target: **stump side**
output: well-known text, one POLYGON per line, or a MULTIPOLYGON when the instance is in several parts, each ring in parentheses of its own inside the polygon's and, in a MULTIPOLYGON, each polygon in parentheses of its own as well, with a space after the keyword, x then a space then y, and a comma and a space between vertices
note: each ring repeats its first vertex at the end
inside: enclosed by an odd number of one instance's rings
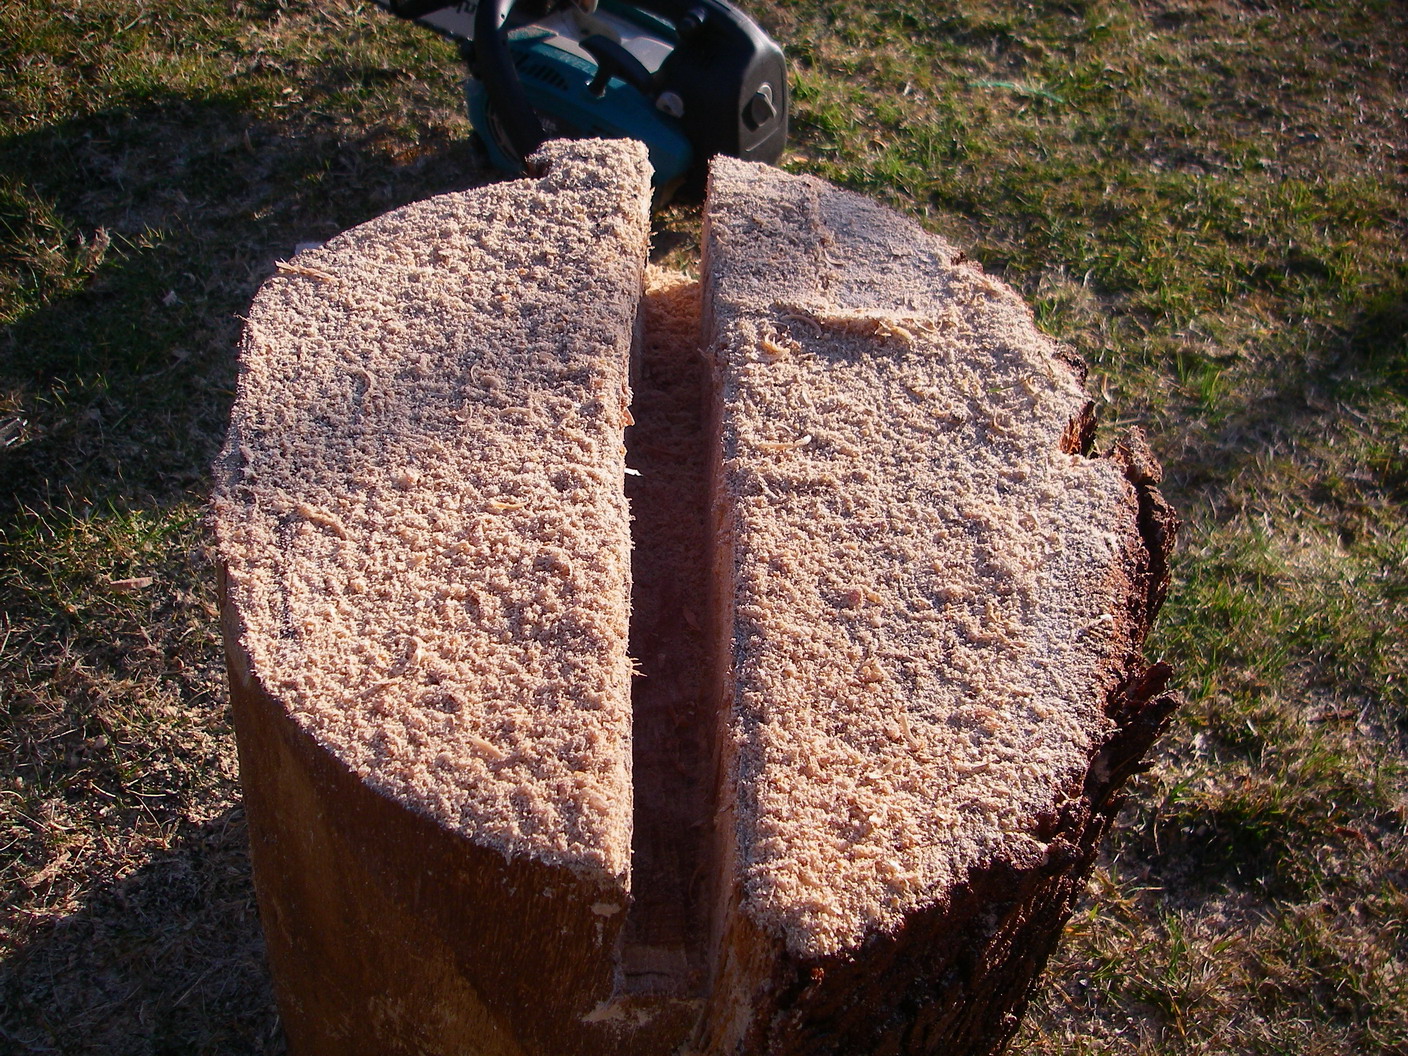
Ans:
MULTIPOLYGON (((504 855, 475 843, 378 792, 315 740, 263 686, 240 647, 233 608, 225 605, 227 656, 255 881, 265 939, 290 1051, 301 1056, 395 1056, 430 1053, 519 1056, 569 1051, 582 1040, 581 1018, 610 996, 613 982, 612 950, 619 927, 591 911, 593 906, 625 899, 620 887, 593 888, 564 867, 504 855), (543 980, 553 979, 552 999, 544 1000, 543 980)), ((579 1051, 610 1053, 610 1044, 579 1051)))

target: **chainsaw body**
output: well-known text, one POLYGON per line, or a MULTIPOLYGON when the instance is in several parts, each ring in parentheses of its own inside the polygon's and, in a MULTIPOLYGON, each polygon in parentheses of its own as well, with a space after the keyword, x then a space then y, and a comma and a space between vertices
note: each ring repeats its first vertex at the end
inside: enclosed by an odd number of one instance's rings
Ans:
POLYGON ((725 0, 618 0, 515 3, 511 0, 474 0, 443 6, 439 0, 375 0, 396 15, 415 20, 457 41, 473 75, 467 86, 469 116, 498 168, 521 173, 523 160, 547 138, 630 137, 646 143, 658 188, 666 194, 680 187, 702 191, 709 157, 720 153, 771 163, 780 157, 787 135, 787 87, 783 52, 751 19, 725 0))

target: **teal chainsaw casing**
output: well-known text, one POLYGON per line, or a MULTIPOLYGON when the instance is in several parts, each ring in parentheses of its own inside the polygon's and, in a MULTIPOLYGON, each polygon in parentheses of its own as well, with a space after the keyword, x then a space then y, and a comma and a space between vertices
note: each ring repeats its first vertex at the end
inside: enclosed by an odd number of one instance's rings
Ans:
POLYGON ((788 130, 788 92, 783 52, 754 21, 727 0, 460 0, 375 0, 396 15, 419 22, 457 42, 471 74, 466 91, 470 120, 496 166, 510 173, 522 173, 523 162, 546 138, 629 137, 644 142, 654 168, 658 204, 681 187, 694 194, 703 190, 709 158, 719 153, 774 164, 782 153, 788 130))
MULTIPOLYGON (((563 46, 564 37, 540 26, 530 25, 508 32, 508 50, 530 105, 537 111, 548 135, 553 138, 634 138, 646 144, 657 188, 677 187, 692 167, 695 153, 679 122, 661 110, 635 86, 613 76, 596 96, 591 89, 600 64, 563 46)), ((521 160, 515 156, 492 104, 489 90, 482 81, 472 78, 465 83, 470 122, 481 137, 494 165, 508 173, 521 170, 521 160)))

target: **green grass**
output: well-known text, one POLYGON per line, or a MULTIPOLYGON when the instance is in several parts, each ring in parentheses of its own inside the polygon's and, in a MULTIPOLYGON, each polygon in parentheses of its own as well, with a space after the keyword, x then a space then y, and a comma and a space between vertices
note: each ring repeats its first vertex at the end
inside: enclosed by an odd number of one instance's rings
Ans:
MULTIPOLYGON (((1149 651, 1172 662, 1186 703, 1134 792, 1015 1044, 1020 1053, 1408 1053, 1408 273, 1408 14, 1392 0, 1191 0, 832 4, 774 0, 747 5, 789 47, 794 87, 794 140, 785 164, 874 196, 919 218, 1026 294, 1042 326, 1086 357, 1106 443, 1128 425, 1142 425, 1167 468, 1166 491, 1187 521, 1172 591, 1149 651)), ((232 394, 238 317, 277 258, 403 202, 486 178, 462 117, 459 67, 449 46, 362 3, 92 0, 0 7, 0 771, 0 1048, 32 1053, 282 1052, 260 957, 201 510, 232 394)), ((687 230, 694 217, 677 208, 667 223, 687 230)))

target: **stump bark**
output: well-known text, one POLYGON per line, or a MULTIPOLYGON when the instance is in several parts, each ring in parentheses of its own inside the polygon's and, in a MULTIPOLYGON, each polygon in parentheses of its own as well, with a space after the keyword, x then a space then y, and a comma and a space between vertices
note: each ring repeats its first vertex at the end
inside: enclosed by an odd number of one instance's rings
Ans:
POLYGON ((1140 659, 1145 633, 1164 592, 1175 518, 1157 492, 1159 467, 1137 434, 1097 455, 1080 362, 1040 334, 1017 296, 907 219, 819 181, 719 158, 710 183, 702 282, 645 270, 650 172, 638 144, 551 143, 532 178, 419 203, 362 226, 284 266, 255 299, 243 338, 241 383, 215 495, 223 622, 260 907, 291 1053, 760 1054, 997 1052, 1007 1041, 1080 889, 1127 780, 1168 717, 1167 669, 1140 659))

